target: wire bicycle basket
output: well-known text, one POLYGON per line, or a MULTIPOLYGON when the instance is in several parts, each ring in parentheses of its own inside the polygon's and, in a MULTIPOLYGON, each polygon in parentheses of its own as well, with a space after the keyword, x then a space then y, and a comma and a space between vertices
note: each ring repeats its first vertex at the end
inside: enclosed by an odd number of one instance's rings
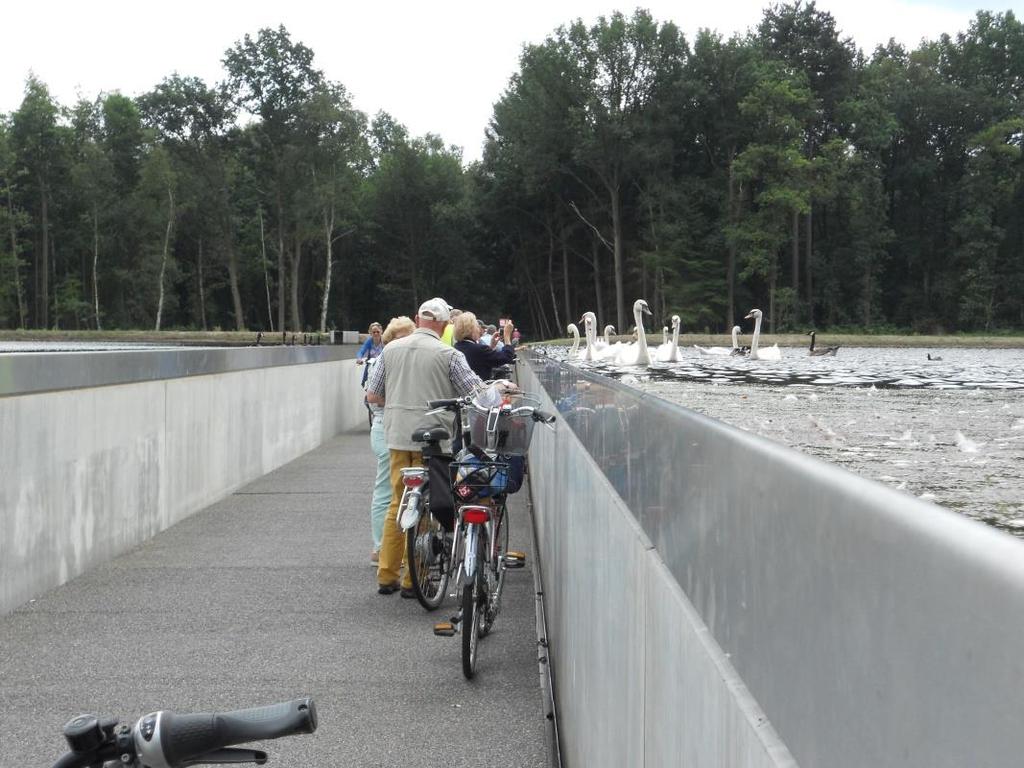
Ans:
POLYGON ((540 407, 540 399, 525 392, 505 396, 500 407, 487 408, 472 402, 468 407, 469 438, 470 444, 490 453, 496 453, 508 456, 520 456, 525 455, 529 447, 535 423, 531 414, 512 415, 511 411, 519 407, 528 406, 535 409, 540 407))
POLYGON ((492 498, 507 493, 510 483, 509 463, 499 461, 484 461, 471 454, 450 464, 451 484, 452 492, 457 503, 462 504, 492 498))

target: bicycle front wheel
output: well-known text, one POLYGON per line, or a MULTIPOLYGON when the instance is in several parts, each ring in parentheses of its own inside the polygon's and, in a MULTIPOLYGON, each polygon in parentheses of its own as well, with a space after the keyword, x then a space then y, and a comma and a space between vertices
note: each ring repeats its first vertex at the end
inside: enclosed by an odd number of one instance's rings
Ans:
POLYGON ((407 562, 415 594, 419 603, 428 611, 435 610, 443 602, 449 579, 451 554, 450 538, 446 539, 442 525, 428 510, 420 518, 416 525, 408 530, 406 536, 407 562))
POLYGON ((476 544, 477 568, 474 577, 464 583, 461 597, 462 617, 462 667, 464 675, 467 679, 473 679, 476 670, 479 640, 484 634, 484 625, 487 606, 487 592, 485 575, 487 546, 486 533, 481 526, 476 544))

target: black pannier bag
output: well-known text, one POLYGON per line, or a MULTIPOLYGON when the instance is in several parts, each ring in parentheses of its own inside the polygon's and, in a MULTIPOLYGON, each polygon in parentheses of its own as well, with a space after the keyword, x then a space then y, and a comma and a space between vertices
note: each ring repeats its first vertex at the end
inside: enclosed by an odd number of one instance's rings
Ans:
POLYGON ((427 463, 430 491, 429 500, 431 513, 442 525, 446 531, 450 532, 454 531, 455 504, 450 484, 449 469, 450 457, 444 456, 435 456, 427 458, 427 463))

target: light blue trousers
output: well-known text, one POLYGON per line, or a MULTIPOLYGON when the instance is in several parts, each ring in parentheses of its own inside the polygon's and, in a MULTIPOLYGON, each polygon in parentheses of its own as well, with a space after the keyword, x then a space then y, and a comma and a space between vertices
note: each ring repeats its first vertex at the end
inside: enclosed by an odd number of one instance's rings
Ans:
POLYGON ((390 454, 385 441, 383 412, 374 414, 370 434, 371 446, 377 458, 377 471, 370 510, 371 526, 374 550, 380 550, 386 513, 390 503, 392 491, 390 480, 390 454))

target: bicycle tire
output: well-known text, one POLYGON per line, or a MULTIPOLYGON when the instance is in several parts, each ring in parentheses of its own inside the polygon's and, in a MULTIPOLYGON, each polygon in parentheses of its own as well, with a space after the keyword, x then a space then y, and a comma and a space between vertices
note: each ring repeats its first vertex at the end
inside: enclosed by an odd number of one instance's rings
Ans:
POLYGON ((486 610, 486 586, 484 572, 486 567, 485 558, 488 546, 485 529, 481 526, 477 540, 477 568, 474 578, 468 583, 464 583, 461 598, 462 616, 461 641, 462 651, 461 655, 463 674, 468 679, 472 679, 476 672, 480 639, 483 637, 482 624, 486 610))
POLYGON ((407 566, 409 570, 413 589, 418 602, 426 611, 432 611, 438 608, 443 602, 449 581, 451 552, 445 543, 444 530, 441 523, 427 510, 420 518, 416 525, 406 532, 406 544, 407 566))

